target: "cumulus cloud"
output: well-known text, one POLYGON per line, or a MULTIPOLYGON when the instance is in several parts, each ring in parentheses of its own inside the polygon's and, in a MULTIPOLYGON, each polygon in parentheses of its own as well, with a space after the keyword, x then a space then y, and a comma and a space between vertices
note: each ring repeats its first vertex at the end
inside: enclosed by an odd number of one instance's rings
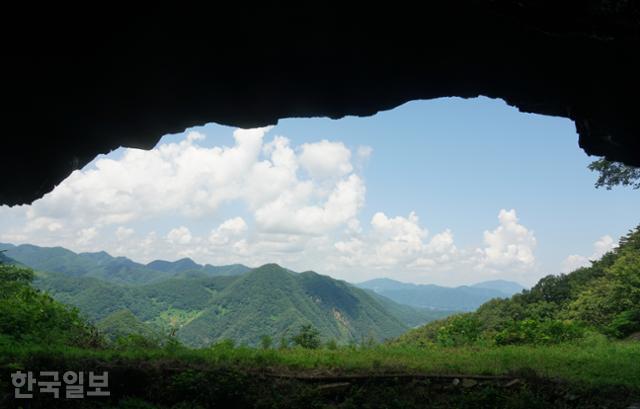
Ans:
MULTIPOLYGON (((519 223, 515 210, 499 210, 498 227, 478 235, 478 242, 465 249, 456 245, 453 232, 447 228, 432 235, 415 212, 396 216, 377 210, 367 222, 360 214, 365 205, 366 187, 360 165, 372 155, 372 147, 359 145, 354 154, 341 142, 324 140, 295 146, 283 135, 267 136, 271 128, 235 129, 231 146, 210 146, 203 132, 189 132, 178 142, 162 143, 152 150, 123 149, 116 155, 99 158, 89 167, 76 171, 50 193, 30 206, 0 207, 0 239, 14 243, 27 242, 42 245, 59 245, 82 251, 104 250, 142 262, 189 257, 203 263, 224 264, 241 262, 252 266, 274 261, 295 269, 314 269, 343 277, 374 272, 398 278, 404 273, 430 281, 434 274, 486 274, 527 271, 534 266, 535 234, 519 223)), ((613 242, 604 236, 595 246, 604 252, 613 242)))
POLYGON ((331 142, 326 139, 316 143, 306 143, 301 146, 301 152, 299 156, 299 161, 302 167, 309 173, 311 177, 321 179, 323 178, 344 176, 352 171, 353 167, 351 163, 351 151, 341 142, 331 142))
POLYGON ((191 233, 188 228, 184 226, 180 226, 180 227, 172 229, 166 236, 167 241, 172 244, 179 244, 183 245, 191 243, 192 237, 191 233))
POLYGON ((210 243, 216 246, 220 246, 229 244, 234 239, 241 237, 243 233, 248 230, 248 226, 242 217, 235 217, 224 222, 210 233, 209 239, 210 243))
POLYGON ((593 252, 590 258, 594 260, 601 258, 603 255, 617 247, 618 243, 609 235, 604 235, 594 243, 593 248, 593 252))
POLYGON ((356 266, 360 265, 380 269, 395 267, 400 268, 406 268, 415 264, 416 260, 426 255, 428 245, 424 241, 429 232, 420 226, 419 219, 415 212, 411 212, 407 217, 400 216, 389 217, 382 212, 376 212, 371 220, 368 232, 360 234, 360 229, 351 231, 354 235, 348 240, 335 242, 334 248, 341 254, 341 262, 356 266))
POLYGON ((271 127, 251 129, 237 129, 233 131, 233 143, 229 146, 203 146, 207 136, 200 132, 189 132, 178 142, 162 143, 152 150, 122 149, 119 154, 98 158, 89 167, 74 172, 50 193, 30 206, 0 209, 1 215, 11 216, 12 223, 2 223, 2 239, 14 242, 29 242, 42 245, 61 245, 73 248, 107 250, 137 258, 191 254, 210 259, 221 256, 220 248, 246 254, 254 250, 273 255, 278 252, 292 253, 294 249, 303 249, 320 236, 358 226, 357 216, 364 203, 366 188, 351 162, 352 153, 343 143, 324 140, 295 147, 287 137, 277 135, 269 140, 266 136, 271 127), (192 224, 199 226, 220 215, 221 209, 242 209, 243 217, 235 216, 211 228, 209 236, 194 235, 192 224), (156 222, 165 225, 178 218, 181 224, 163 233, 145 231, 156 222))
POLYGON ((337 183, 325 202, 319 205, 308 205, 300 206, 301 203, 309 203, 315 188, 311 182, 300 182, 295 188, 282 194, 276 199, 259 208, 255 213, 256 223, 263 231, 277 233, 302 234, 321 234, 326 233, 347 222, 355 216, 364 203, 365 189, 361 179, 353 173, 348 178, 337 183))
POLYGON ((485 247, 478 250, 479 260, 479 268, 483 269, 502 270, 506 268, 511 268, 520 270, 532 268, 535 262, 534 251, 537 243, 534 233, 519 223, 516 213, 514 209, 509 210, 501 209, 498 216, 499 225, 496 229, 484 232, 484 239, 485 247))
POLYGON ((593 253, 588 257, 576 254, 570 255, 562 262, 561 268, 563 273, 568 273, 582 267, 587 267, 591 265, 591 261, 599 260, 603 255, 617 247, 618 243, 609 235, 604 235, 593 243, 593 253))
POLYGON ((367 230, 347 230, 349 238, 345 240, 339 240, 333 245, 337 254, 333 260, 333 265, 348 266, 365 271, 374 270, 386 275, 398 277, 407 276, 414 280, 419 277, 427 281, 454 273, 469 280, 476 280, 480 277, 489 277, 502 274, 526 274, 535 264, 534 252, 536 241, 533 233, 519 223, 514 210, 507 211, 503 209, 498 216, 499 225, 493 230, 484 233, 484 246, 461 249, 455 244, 454 235, 449 228, 430 236, 426 228, 422 226, 416 212, 411 212, 407 217, 401 216, 390 217, 380 211, 373 215, 367 230))
POLYGON ((588 258, 584 256, 578 255, 569 255, 562 263, 562 272, 567 273, 571 272, 579 268, 589 266, 590 262, 588 258))
POLYGON ((116 231, 116 236, 119 241, 121 241, 125 240, 130 237, 135 233, 134 229, 125 227, 123 226, 119 226, 116 231))
POLYGON ((89 228, 81 229, 81 230, 77 232, 77 238, 76 243, 81 246, 83 246, 87 244, 93 240, 97 235, 98 233, 96 228, 95 227, 91 227, 89 228))

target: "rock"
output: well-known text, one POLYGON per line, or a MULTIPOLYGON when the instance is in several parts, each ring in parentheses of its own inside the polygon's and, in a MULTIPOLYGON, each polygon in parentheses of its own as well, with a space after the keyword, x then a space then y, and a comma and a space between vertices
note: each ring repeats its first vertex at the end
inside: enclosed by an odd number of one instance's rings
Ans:
POLYGON ((591 1, 489 0, 463 0, 430 2, 426 14, 392 1, 383 7, 365 6, 353 7, 318 4, 229 10, 212 25, 209 10, 191 6, 155 7, 144 17, 117 9, 103 11, 99 19, 79 19, 62 4, 15 10, 0 27, 2 37, 11 40, 4 45, 1 125, 0 172, 3 176, 0 204, 28 204, 48 192, 74 171, 90 162, 95 156, 123 146, 150 149, 166 134, 211 122, 246 128, 274 124, 281 118, 323 116, 337 119, 346 115, 368 116, 413 100, 455 96, 467 98, 483 95, 504 100, 522 111, 573 119, 582 150, 640 167, 640 122, 636 111, 640 87, 639 2, 626 0, 591 1), (238 30, 237 21, 243 21, 243 30, 238 30))
POLYGON ((522 382, 518 379, 514 379, 503 385, 506 387, 512 387, 517 385, 521 383, 522 382))
POLYGON ((640 332, 636 332, 634 333, 633 333, 627 337, 627 340, 636 341, 640 341, 640 332))
POLYGON ((321 385, 317 387, 317 390, 322 393, 333 393, 342 392, 349 388, 351 384, 348 382, 336 382, 338 383, 333 383, 321 385))
POLYGON ((479 382, 473 379, 463 379, 462 384, 463 387, 466 388, 470 388, 476 386, 478 383, 479 382))

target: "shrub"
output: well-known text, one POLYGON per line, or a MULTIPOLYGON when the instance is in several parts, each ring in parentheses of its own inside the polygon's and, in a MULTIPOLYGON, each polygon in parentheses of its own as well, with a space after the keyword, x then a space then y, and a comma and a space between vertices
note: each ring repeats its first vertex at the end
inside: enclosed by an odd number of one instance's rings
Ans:
POLYGON ((326 342, 325 347, 330 350, 336 350, 338 349, 338 345, 335 339, 330 339, 330 340, 326 342))
POLYGON ((310 324, 302 325, 298 333, 292 337, 293 344, 307 349, 318 349, 321 345, 320 334, 319 330, 314 327, 310 324))
POLYGON ((622 338, 640 330, 640 309, 630 310, 624 311, 616 315, 612 321, 605 327, 605 332, 610 335, 617 338, 622 338))
POLYGON ((129 335, 117 337, 114 343, 114 348, 118 350, 139 349, 159 349, 160 347, 158 340, 150 338, 137 334, 127 334, 129 335))
POLYGON ((267 335, 263 335, 260 340, 261 348, 264 349, 270 349, 272 346, 273 342, 271 337, 267 335))
POLYGON ((437 343, 442 346, 458 346, 475 343, 480 337, 482 333, 481 327, 481 323, 475 314, 468 313, 466 314, 461 314, 451 317, 446 324, 438 329, 436 337, 437 343))
POLYGON ((586 330, 583 325, 577 322, 573 321, 551 320, 541 321, 530 319, 514 321, 506 328, 495 335, 495 342, 499 345, 522 344, 554 344, 571 341, 583 338, 586 330))

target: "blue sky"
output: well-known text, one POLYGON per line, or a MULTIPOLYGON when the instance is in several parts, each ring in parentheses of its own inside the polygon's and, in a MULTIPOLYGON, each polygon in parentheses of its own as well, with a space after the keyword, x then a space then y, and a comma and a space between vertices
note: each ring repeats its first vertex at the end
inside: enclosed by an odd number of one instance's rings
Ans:
POLYGON ((585 168, 592 160, 578 146, 574 124, 566 119, 521 113, 500 100, 447 98, 427 101, 414 101, 370 117, 284 119, 272 128, 249 133, 242 146, 233 128, 211 124, 163 137, 157 149, 166 146, 162 154, 137 158, 147 152, 121 149, 96 160, 62 184, 57 191, 30 206, 0 209, 0 240, 64 246, 79 251, 104 250, 145 262, 155 258, 174 259, 186 256, 213 264, 240 262, 253 265, 274 260, 300 271, 309 269, 352 281, 384 276, 406 281, 455 285, 496 278, 513 279, 528 285, 547 274, 567 271, 610 249, 618 238, 639 223, 640 193, 623 187, 609 191, 594 188, 595 175, 585 168), (269 172, 258 170, 261 162, 270 164, 269 172), (223 153, 218 163, 206 158, 223 153), (174 182, 163 182, 163 175, 168 175, 174 182), (218 166, 204 171, 208 163, 218 166))

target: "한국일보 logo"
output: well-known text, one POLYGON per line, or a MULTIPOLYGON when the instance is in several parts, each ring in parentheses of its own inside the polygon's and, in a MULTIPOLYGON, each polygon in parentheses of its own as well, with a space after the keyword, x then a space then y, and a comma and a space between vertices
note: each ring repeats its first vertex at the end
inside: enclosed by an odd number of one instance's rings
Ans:
POLYGON ((30 399, 34 397, 34 391, 36 387, 41 395, 50 394, 53 398, 58 399, 62 397, 68 399, 81 399, 87 397, 103 397, 110 396, 108 389, 109 377, 106 371, 99 374, 92 372, 88 372, 87 381, 85 385, 85 372, 81 371, 80 372, 70 371, 64 372, 61 377, 59 371, 40 371, 36 378, 33 371, 26 372, 18 371, 11 374, 11 381, 14 388, 14 397, 17 399, 30 399), (60 394, 62 388, 65 392, 60 394))

